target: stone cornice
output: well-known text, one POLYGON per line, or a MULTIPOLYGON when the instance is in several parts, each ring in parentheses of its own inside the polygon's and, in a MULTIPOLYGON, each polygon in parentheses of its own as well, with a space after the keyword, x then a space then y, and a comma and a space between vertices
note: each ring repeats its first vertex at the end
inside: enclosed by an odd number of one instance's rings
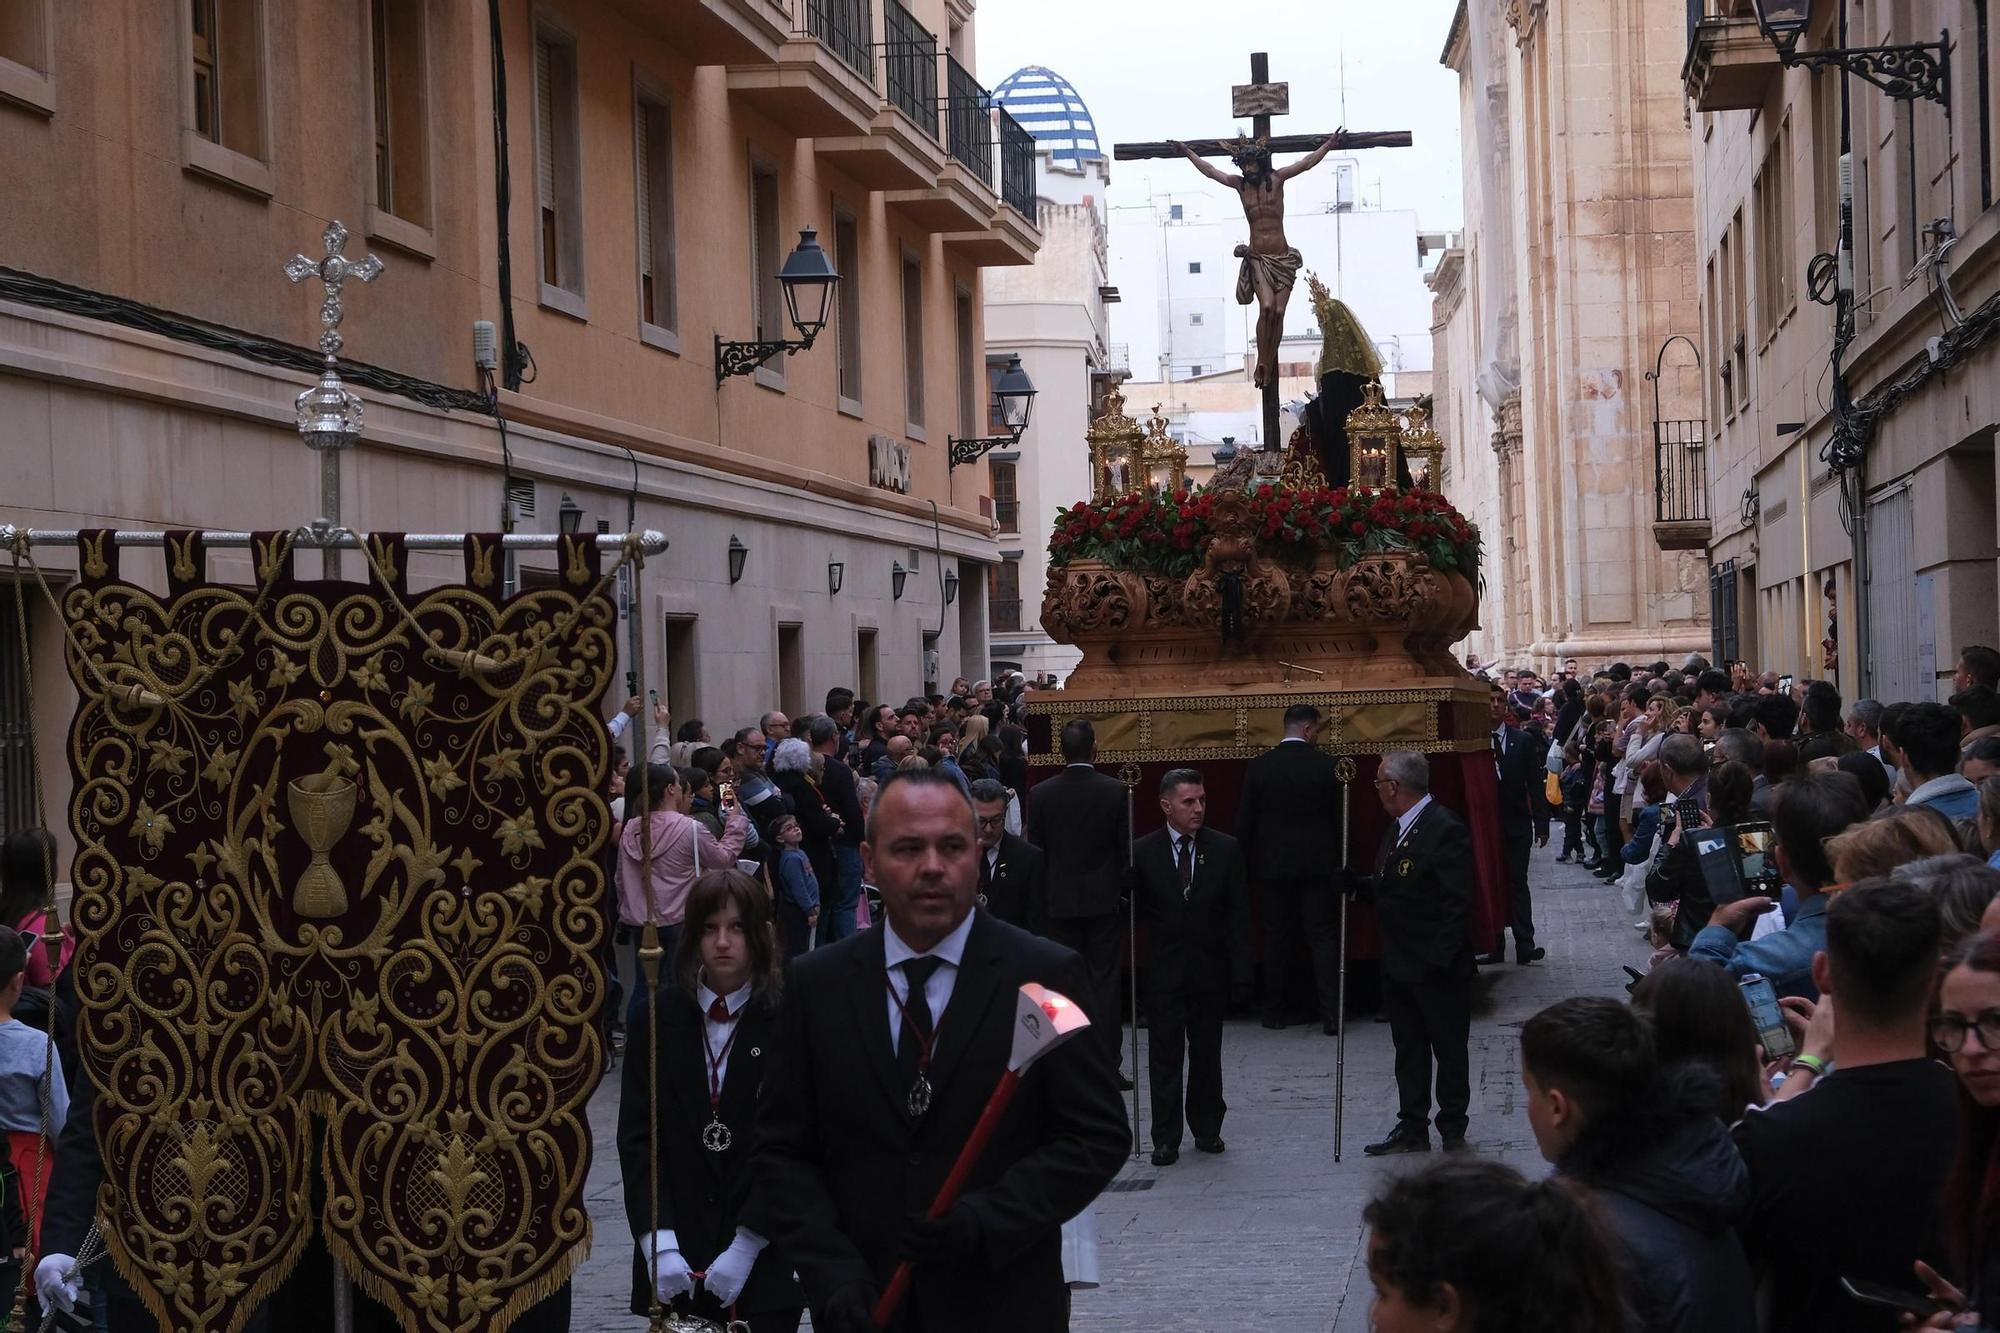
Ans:
POLYGON ((1439 57, 1439 64, 1464 74, 1467 54, 1468 22, 1467 0, 1459 0, 1448 30, 1447 36, 1439 57))

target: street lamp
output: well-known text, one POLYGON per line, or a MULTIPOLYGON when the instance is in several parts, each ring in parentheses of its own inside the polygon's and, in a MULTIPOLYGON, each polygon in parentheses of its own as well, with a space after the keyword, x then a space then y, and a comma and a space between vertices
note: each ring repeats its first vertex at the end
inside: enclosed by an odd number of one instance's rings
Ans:
POLYGON ((727 550, 727 562, 729 581, 731 585, 737 584, 743 577, 749 549, 733 534, 729 538, 727 550))
POLYGON ((828 578, 829 596, 839 595, 844 582, 844 562, 836 561, 830 561, 827 568, 828 572, 828 578))
POLYGON ((561 534, 573 536, 580 531, 584 511, 566 491, 562 494, 558 510, 559 530, 561 534))
POLYGON ((947 608, 954 603, 960 586, 960 577, 956 569, 947 569, 943 577, 944 601, 947 608))
POLYGON ((907 580, 907 570, 897 561, 892 563, 892 600, 900 600, 904 594, 907 580))
POLYGON ((810 348, 827 323, 834 291, 841 277, 827 252, 819 245, 814 227, 802 228, 799 243, 789 255, 777 275, 790 321, 800 337, 794 340, 727 341, 715 335, 716 376, 718 389, 731 376, 750 374, 772 358, 810 348))
POLYGON ((1774 45, 1783 68, 1834 66, 1869 82, 1897 100, 1930 99, 1949 108, 1948 77, 1948 34, 1939 42, 1866 47, 1830 48, 1801 53, 1795 48, 1810 20, 1811 0, 1753 0, 1761 34, 1774 45))
POLYGON ((968 438, 948 437, 948 469, 973 462, 994 448, 1017 446, 1031 419, 1036 389, 1023 367, 1019 355, 1013 355, 993 386, 993 400, 997 415, 1008 431, 1005 435, 968 438))

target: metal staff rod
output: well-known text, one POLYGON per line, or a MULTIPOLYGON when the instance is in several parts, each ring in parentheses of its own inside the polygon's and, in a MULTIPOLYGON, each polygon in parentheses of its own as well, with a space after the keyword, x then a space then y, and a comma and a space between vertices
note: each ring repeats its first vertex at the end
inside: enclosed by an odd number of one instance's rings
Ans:
MULTIPOLYGON (((327 530, 315 526, 293 530, 291 543, 295 549, 361 549, 366 534, 346 529, 327 530)), ((11 547, 24 537, 29 547, 75 545, 81 530, 21 528, 12 524, 0 524, 0 547, 11 547)), ((460 550, 469 534, 431 533, 404 534, 403 546, 411 550, 460 550)), ((169 533, 159 530, 116 530, 110 535, 113 545, 123 548, 156 548, 165 546, 169 533)), ((503 549, 554 550, 562 539, 559 534, 506 534, 497 536, 503 549)), ((198 534, 206 548, 249 548, 254 534, 246 531, 202 530, 198 534)), ((662 554, 669 546, 667 537, 659 531, 648 529, 638 534, 639 547, 648 555, 662 554)), ((585 534, 585 539, 594 540, 599 550, 614 552, 624 549, 628 533, 585 534)))
MULTIPOLYGON (((1137 978, 1136 892, 1128 894, 1128 946, 1130 962, 1128 972, 1131 1008, 1129 1035, 1132 1059, 1133 1105, 1133 1143, 1132 1156, 1136 1159, 1143 1155, 1142 1140, 1141 1101, 1150 1085, 1149 1079, 1142 1086, 1138 1039, 1139 992, 1137 978)), ((1133 839, 1135 827, 1134 792, 1144 772, 1138 764, 1129 762, 1120 768, 1118 776, 1127 789, 1127 867, 1129 873, 1134 866, 1133 839)))
MULTIPOLYGON (((1340 895, 1339 916, 1339 949, 1336 1036, 1335 1149, 1335 1164, 1341 1161, 1344 1102, 1344 1051, 1347 1002, 1346 981, 1347 975, 1349 895, 1343 890, 1340 895)), ((1343 756, 1336 762, 1336 775, 1341 784, 1341 867, 1346 872, 1350 862, 1351 797, 1352 784, 1357 775, 1357 766, 1352 758, 1343 756)))

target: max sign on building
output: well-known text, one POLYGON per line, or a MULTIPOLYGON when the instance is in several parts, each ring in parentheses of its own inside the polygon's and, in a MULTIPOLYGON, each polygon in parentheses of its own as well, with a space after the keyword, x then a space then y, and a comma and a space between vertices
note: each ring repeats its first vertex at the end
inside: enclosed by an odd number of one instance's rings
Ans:
POLYGON ((894 437, 883 434, 873 434, 869 441, 870 474, 869 481, 872 486, 904 494, 911 493, 911 474, 910 451, 908 445, 894 437))

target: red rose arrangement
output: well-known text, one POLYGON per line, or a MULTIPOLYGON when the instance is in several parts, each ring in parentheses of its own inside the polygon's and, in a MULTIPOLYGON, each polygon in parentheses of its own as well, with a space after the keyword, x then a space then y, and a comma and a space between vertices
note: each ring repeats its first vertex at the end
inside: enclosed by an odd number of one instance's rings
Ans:
MULTIPOLYGON (((1331 550, 1342 569, 1363 556, 1385 552, 1416 553, 1435 568, 1478 579, 1480 533, 1438 493, 1344 487, 1308 490, 1265 488, 1247 495, 1251 518, 1265 555, 1292 563, 1306 563, 1320 550, 1331 550)), ((1209 535, 1215 495, 1206 489, 1168 493, 1133 493, 1094 503, 1082 501, 1057 513, 1049 544, 1050 563, 1057 568, 1079 559, 1097 560, 1113 568, 1137 570, 1184 578, 1194 570, 1200 549, 1209 535)))

